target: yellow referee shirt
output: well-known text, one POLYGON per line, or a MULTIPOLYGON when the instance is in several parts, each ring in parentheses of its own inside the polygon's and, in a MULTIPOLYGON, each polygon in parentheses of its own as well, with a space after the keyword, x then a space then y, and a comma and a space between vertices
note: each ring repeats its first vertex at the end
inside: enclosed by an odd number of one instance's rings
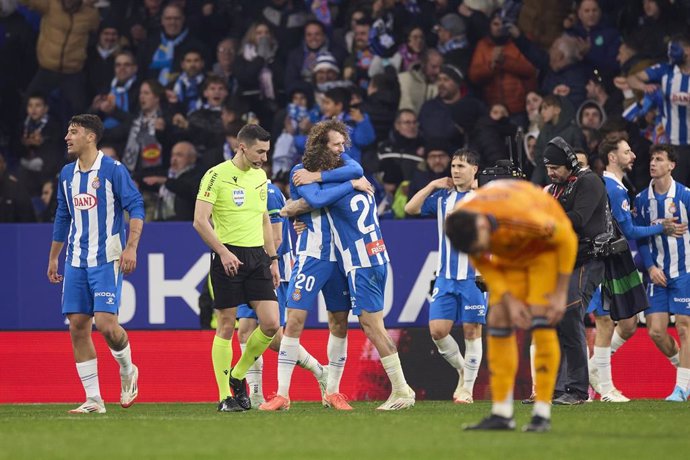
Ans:
POLYGON ((251 168, 245 172, 237 168, 232 161, 228 160, 208 170, 202 179, 197 197, 197 199, 213 204, 212 219, 215 232, 221 243, 242 247, 259 247, 264 245, 263 232, 263 216, 267 208, 267 177, 264 170, 251 168))

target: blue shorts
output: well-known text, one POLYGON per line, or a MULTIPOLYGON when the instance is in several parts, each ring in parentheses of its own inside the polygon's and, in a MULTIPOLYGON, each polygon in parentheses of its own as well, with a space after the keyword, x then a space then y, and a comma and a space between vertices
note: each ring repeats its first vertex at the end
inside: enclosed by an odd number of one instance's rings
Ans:
POLYGON ((348 281, 352 311, 355 315, 359 316, 363 310, 372 313, 382 311, 384 307, 384 295, 388 270, 386 264, 372 267, 354 269, 348 273, 348 281))
POLYGON ((485 296, 477 287, 474 279, 466 280, 454 280, 438 277, 435 282, 430 307, 429 316, 429 320, 435 320, 440 319, 467 324, 473 323, 478 324, 486 324, 486 301, 485 296))
POLYGON ((287 308, 310 310, 317 305, 319 292, 323 293, 327 310, 332 312, 349 311, 350 307, 348 284, 346 278, 340 269, 337 262, 324 261, 313 257, 303 255, 298 257, 293 269, 287 292, 287 308))
POLYGON ((65 273, 63 282, 62 309, 62 314, 79 313, 93 316, 94 312, 106 312, 118 315, 120 302, 123 276, 119 268, 119 261, 115 261, 98 266, 82 268, 65 264, 65 273))
MULTIPOLYGON (((278 300, 278 304, 280 317, 280 325, 283 326, 285 325, 285 303, 288 286, 288 282, 281 282, 279 286, 276 290, 278 300)), ((254 319, 258 320, 255 310, 246 304, 240 304, 238 308, 236 317, 239 319, 243 318, 247 318, 254 319)))
POLYGON ((645 315, 656 313, 666 313, 673 314, 690 315, 690 274, 686 274, 675 278, 668 278, 666 287, 657 286, 651 283, 648 286, 647 291, 650 307, 644 311, 645 315))

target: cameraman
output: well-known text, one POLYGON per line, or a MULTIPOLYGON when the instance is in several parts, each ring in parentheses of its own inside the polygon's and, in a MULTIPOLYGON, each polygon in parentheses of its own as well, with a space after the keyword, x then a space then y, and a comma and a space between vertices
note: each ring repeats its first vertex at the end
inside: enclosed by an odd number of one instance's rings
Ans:
POLYGON ((600 177, 588 169, 581 169, 576 155, 571 146, 561 137, 555 137, 549 142, 544 150, 544 162, 548 176, 552 183, 546 190, 561 203, 569 218, 578 237, 578 252, 574 270, 568 289, 567 310, 557 328, 561 347, 561 365, 555 390, 553 404, 566 405, 580 404, 588 399, 588 374, 587 365, 588 353, 585 334, 584 318, 586 309, 595 290, 602 281, 604 274, 604 263, 594 256, 592 240, 607 231, 607 198, 605 186, 600 177))

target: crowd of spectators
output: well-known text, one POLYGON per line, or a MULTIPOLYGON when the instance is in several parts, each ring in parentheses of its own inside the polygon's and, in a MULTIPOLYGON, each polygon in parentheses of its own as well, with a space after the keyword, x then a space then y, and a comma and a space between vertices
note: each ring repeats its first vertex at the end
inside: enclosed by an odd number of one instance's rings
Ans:
POLYGON ((259 123, 273 134, 267 172, 284 190, 291 167, 300 162, 309 129, 320 120, 337 117, 350 126, 351 144, 347 154, 360 162, 377 189, 380 217, 403 218, 406 199, 434 179, 449 175, 450 155, 463 146, 478 151, 481 169, 513 155, 524 155, 523 169, 535 183, 546 183, 542 152, 551 137, 560 136, 588 153, 592 169, 601 168, 596 146, 609 135, 624 134, 639 159, 627 179, 632 191, 649 183, 646 155, 651 144, 664 141, 687 148, 689 119, 680 119, 680 134, 668 131, 666 102, 686 107, 690 102, 689 86, 659 85, 663 71, 643 72, 654 64, 671 62, 671 69, 690 76, 687 0, 291 0, 0 0, 0 103, 0 222, 52 221, 56 174, 67 161, 63 139, 69 117, 82 111, 98 114, 105 124, 102 152, 120 160, 130 171, 145 199, 148 220, 191 220, 198 181, 205 170, 233 156, 238 131, 244 123, 259 123))

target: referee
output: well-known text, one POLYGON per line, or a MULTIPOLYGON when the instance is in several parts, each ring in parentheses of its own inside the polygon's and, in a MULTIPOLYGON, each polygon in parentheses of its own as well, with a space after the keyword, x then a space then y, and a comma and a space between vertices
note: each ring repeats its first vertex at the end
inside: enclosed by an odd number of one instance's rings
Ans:
POLYGON ((258 125, 244 125, 238 134, 239 146, 235 157, 208 170, 201 181, 195 208, 194 227, 213 252, 210 273, 215 295, 215 307, 218 312, 218 323, 212 347, 212 361, 220 398, 218 410, 224 412, 235 412, 251 409, 251 404, 247 394, 245 376, 252 364, 265 351, 279 327, 279 312, 275 289, 280 283, 278 263, 271 225, 267 210, 267 177, 261 166, 266 162, 270 143, 270 134, 258 125), (248 338, 245 350, 233 369, 229 368, 233 359, 231 344, 238 304, 249 304, 257 314, 260 326, 248 338))

